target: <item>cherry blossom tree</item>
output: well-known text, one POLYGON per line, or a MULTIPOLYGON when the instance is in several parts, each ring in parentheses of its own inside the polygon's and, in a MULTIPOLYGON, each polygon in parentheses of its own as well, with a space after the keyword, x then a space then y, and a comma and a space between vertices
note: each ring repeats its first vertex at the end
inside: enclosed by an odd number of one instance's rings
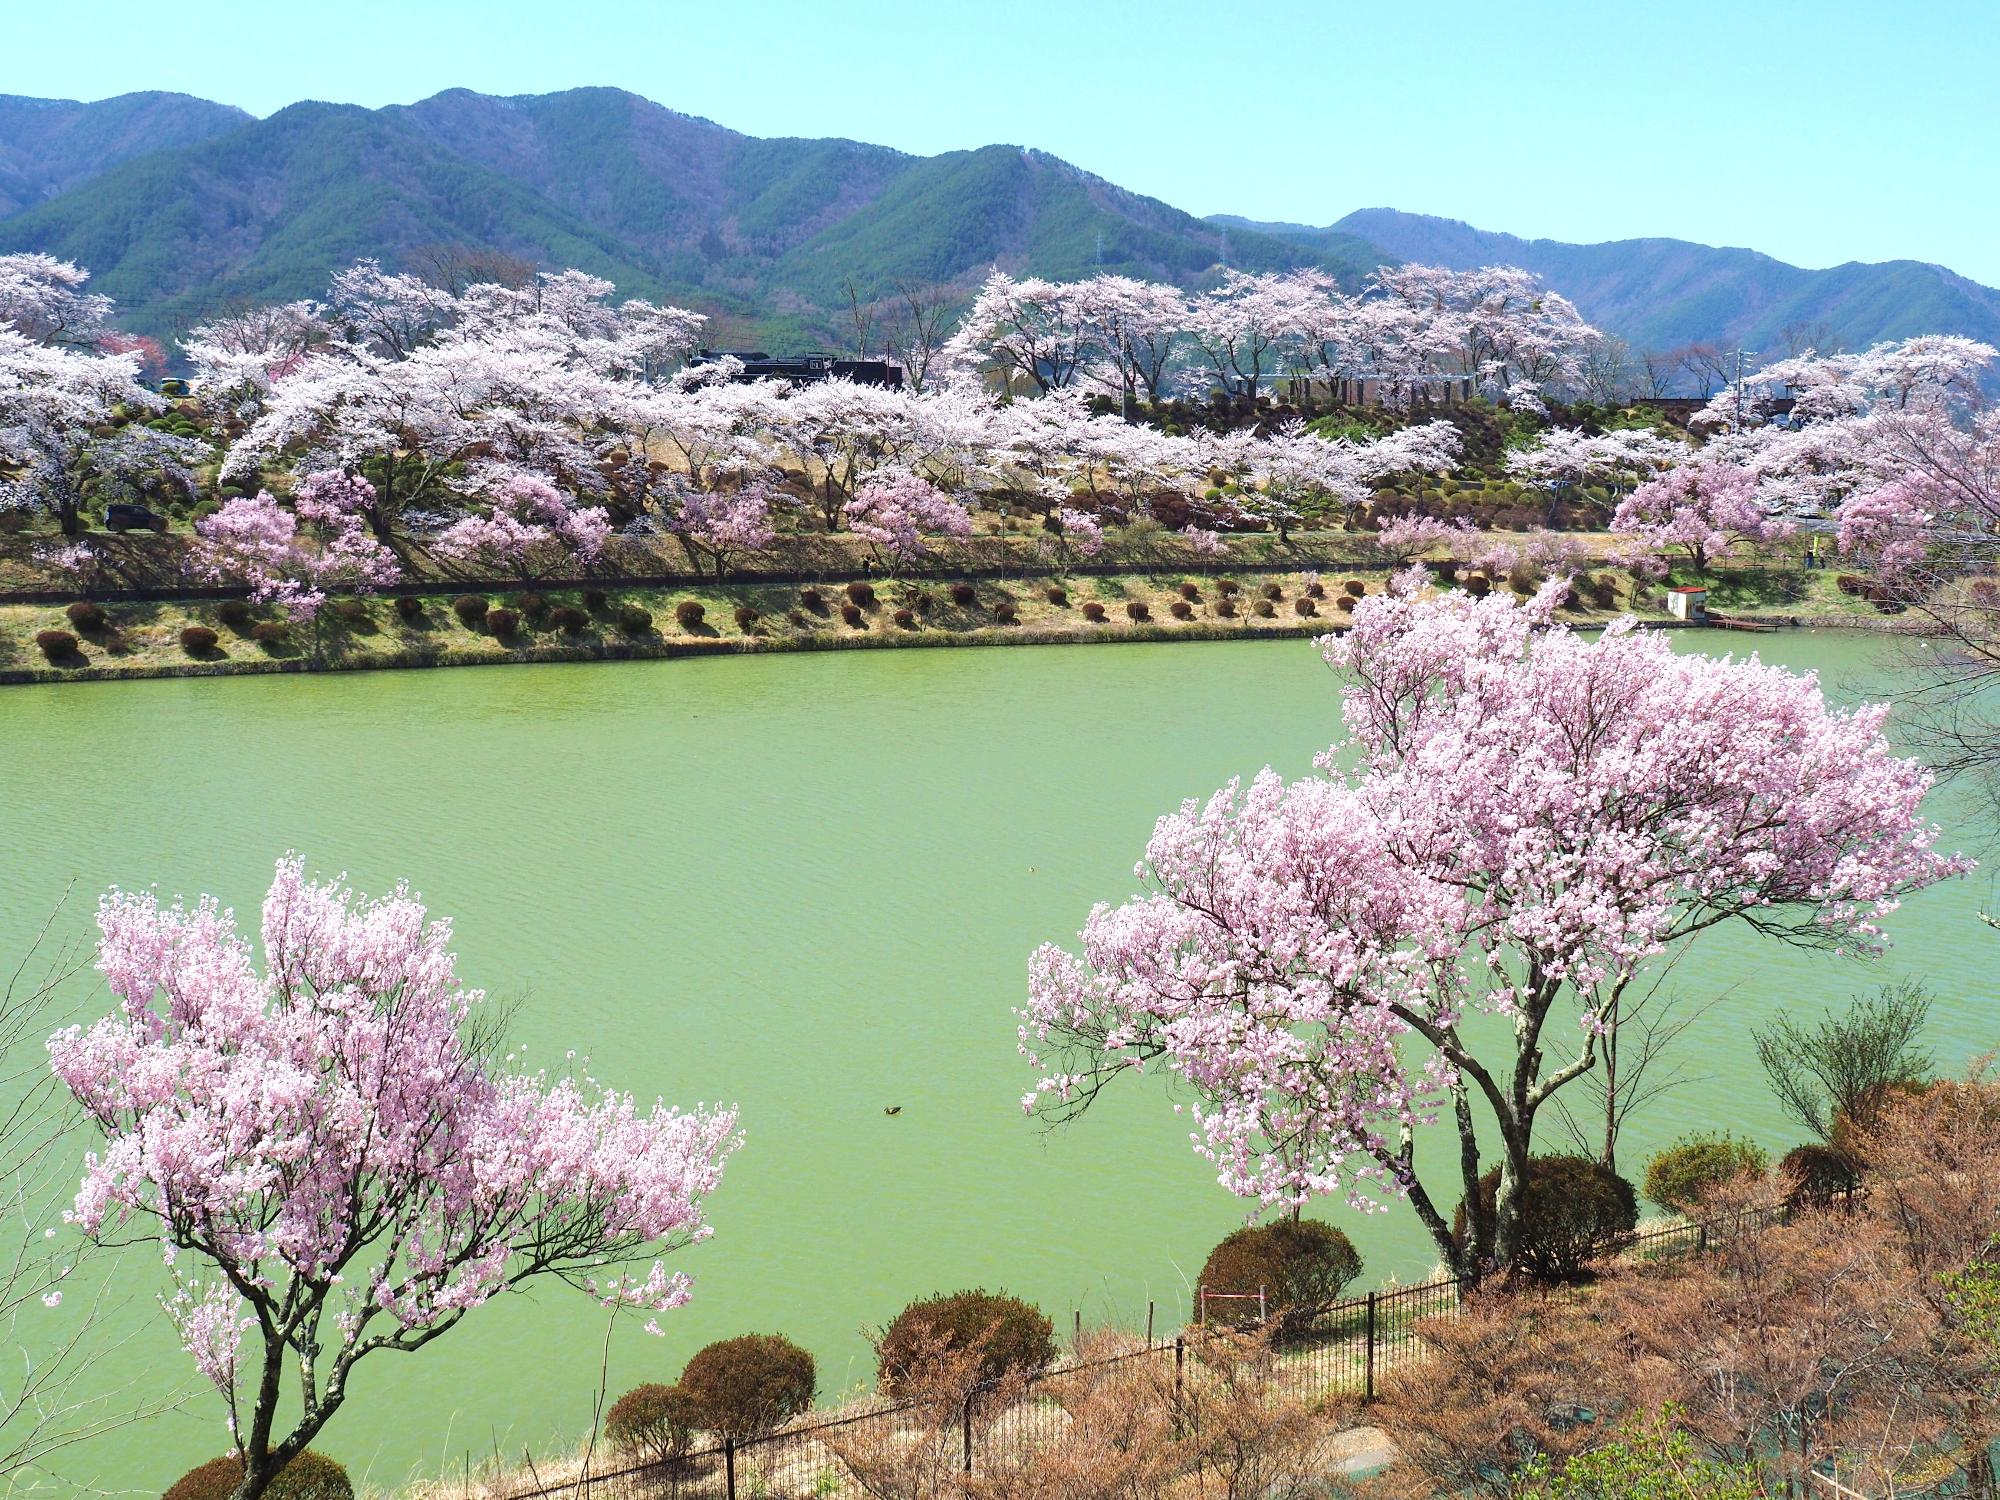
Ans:
POLYGON ((281 604, 294 619, 311 620, 325 604, 328 590, 369 592, 397 581, 401 571, 395 555, 365 532, 359 514, 331 503, 316 507, 309 501, 296 512, 283 506, 266 491, 251 497, 232 497, 216 512, 197 521, 189 564, 198 575, 217 582, 246 584, 255 601, 281 604), (314 532, 301 530, 301 519, 314 523, 314 532))
POLYGON ((941 535, 961 539, 971 536, 970 517, 965 507, 920 476, 902 470, 872 476, 846 505, 846 522, 855 535, 885 553, 892 568, 915 561, 928 553, 928 535, 941 535))
POLYGON ((1091 303, 1080 285, 1037 278, 1016 279, 996 270, 984 283, 960 325, 941 353, 946 366, 966 375, 987 369, 997 372, 1011 395, 1017 379, 1023 379, 1042 394, 1072 385, 1097 351, 1098 328, 1091 315, 1091 303))
POLYGON ((440 532, 433 544, 439 553, 458 560, 511 568, 526 579, 551 570, 555 553, 591 565, 600 554, 610 534, 609 514, 601 507, 576 505, 546 481, 531 475, 511 475, 492 487, 487 513, 463 516, 440 532))
POLYGON ((676 485, 664 528, 678 537, 698 573, 705 557, 715 577, 720 579, 732 562, 742 554, 761 552, 769 548, 775 537, 773 506, 784 506, 790 499, 761 478, 724 490, 699 490, 689 485, 676 485))
POLYGON ((1455 528, 1435 517, 1408 515, 1392 519, 1377 530, 1362 537, 1362 545, 1373 558, 1398 567, 1405 566, 1455 537, 1455 528))
POLYGON ((1086 558, 1094 557, 1102 550, 1105 540, 1101 523, 1093 513, 1062 505, 1052 513, 1064 543, 1086 558))
POLYGON ((1522 1187, 1541 1109, 1599 1062, 1627 991, 1688 940, 1726 923, 1796 946, 1872 954, 1884 943, 1880 924, 1906 894, 1969 867, 1938 852, 1921 808, 1929 773, 1888 750, 1882 708, 1830 709, 1814 681, 1759 662, 1675 654, 1664 636, 1618 624, 1593 641, 1552 623, 1556 584, 1525 605, 1504 596, 1430 595, 1406 575, 1390 593, 1361 600, 1349 631, 1320 645, 1342 676, 1346 738, 1318 757, 1319 773, 1288 784, 1270 770, 1161 818, 1146 849, 1144 894, 1090 914, 1077 956, 1050 945, 1034 954, 1019 1036, 1039 1079, 1024 1103, 1057 1121, 1075 1118, 1119 1076, 1161 1070, 1191 1092, 1196 1148, 1232 1192, 1281 1210, 1336 1192, 1365 1208, 1384 1195, 1407 1200, 1457 1275, 1509 1263, 1519 1243, 1522 1187), (1448 1164, 1418 1160, 1417 1127, 1442 1115, 1454 1129, 1448 1164), (1492 1217, 1480 1213, 1479 1176, 1493 1158, 1501 1169, 1492 1217), (1466 1243, 1452 1235, 1452 1186, 1475 1208, 1466 1243))
POLYGON ((1079 294, 1090 345, 1099 352, 1111 386, 1122 399, 1128 413, 1142 391, 1149 402, 1158 401, 1190 322, 1190 305, 1177 287, 1115 275, 1098 275, 1081 284, 1079 294))
POLYGON ((1611 524, 1614 531, 1638 533, 1655 547, 1682 547, 1698 573, 1705 573, 1712 559, 1738 544, 1781 540, 1796 533, 1794 523, 1768 515, 1757 499, 1757 478, 1751 471, 1727 464, 1699 462, 1685 464, 1641 485, 1620 504, 1611 524))
POLYGON ((1331 282, 1320 273, 1309 271, 1254 274, 1226 269, 1218 286, 1196 298, 1192 306, 1190 333, 1223 385, 1255 398, 1265 377, 1284 362, 1283 346, 1317 321, 1317 308, 1329 294, 1331 282))
POLYGON ((108 331, 114 308, 112 298, 84 290, 91 273, 71 262, 41 253, 0 254, 0 325, 11 326, 26 339, 37 344, 86 350, 97 348, 108 331))
POLYGON ((87 498, 138 501, 169 493, 191 493, 194 465, 207 454, 206 444, 154 430, 130 418, 132 413, 162 411, 164 400, 138 383, 135 354, 98 354, 31 340, 10 325, 0 322, 0 508, 33 508, 53 514, 66 537, 80 535, 87 498))
POLYGON ((157 1236, 176 1288, 166 1306, 197 1369, 220 1393, 244 1472, 234 1500, 255 1500, 343 1407, 358 1362, 380 1351, 412 1352, 449 1332, 481 1304, 550 1279, 575 1285, 607 1305, 662 1313, 688 1300, 689 1279, 667 1271, 660 1254, 709 1235, 701 1207, 737 1142, 734 1111, 651 1106, 582 1078, 509 1072, 478 992, 460 985, 447 922, 432 920, 406 886, 375 902, 306 878, 298 858, 281 860, 262 911, 263 972, 230 914, 213 899, 163 908, 152 894, 112 892, 100 904, 98 968, 119 1005, 111 1016, 50 1038, 51 1067, 105 1141, 87 1163, 72 1219, 96 1243, 157 1236))

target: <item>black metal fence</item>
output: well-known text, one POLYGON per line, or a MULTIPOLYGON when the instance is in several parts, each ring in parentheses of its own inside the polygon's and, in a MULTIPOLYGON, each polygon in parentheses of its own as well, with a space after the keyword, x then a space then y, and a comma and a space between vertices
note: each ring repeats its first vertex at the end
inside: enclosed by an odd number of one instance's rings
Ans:
MULTIPOLYGON (((1000 1398, 984 1391, 942 1410, 934 1403, 878 1399, 809 1419, 754 1439, 712 1445, 667 1461, 636 1462, 628 1455, 601 1454, 556 1476, 529 1475, 527 1486, 486 1491, 512 1500, 565 1496, 620 1500, 829 1500, 857 1493, 842 1453, 857 1446, 912 1467, 930 1466, 939 1477, 1017 1464, 1060 1435, 1067 1418, 1050 1393, 1055 1383, 1113 1366, 1144 1362, 1163 1394, 1189 1380, 1199 1329, 1167 1339, 1151 1339, 1115 1354, 1061 1363, 1000 1398)), ((1310 1328, 1278 1347, 1271 1383, 1286 1395, 1316 1399, 1341 1396, 1372 1402, 1387 1371, 1421 1355, 1418 1326, 1427 1319, 1457 1315, 1467 1284, 1446 1276, 1425 1283, 1379 1290, 1332 1306, 1310 1328)), ((1735 1235, 1754 1233, 1791 1219, 1793 1204, 1772 1202, 1703 1221, 1677 1223, 1630 1236, 1619 1249, 1619 1260, 1640 1265, 1708 1251, 1735 1235)), ((1569 1287, 1556 1295, 1582 1296, 1582 1288, 1569 1287)), ((1851 1192, 1837 1200, 1837 1206, 1852 1204, 1851 1192)))

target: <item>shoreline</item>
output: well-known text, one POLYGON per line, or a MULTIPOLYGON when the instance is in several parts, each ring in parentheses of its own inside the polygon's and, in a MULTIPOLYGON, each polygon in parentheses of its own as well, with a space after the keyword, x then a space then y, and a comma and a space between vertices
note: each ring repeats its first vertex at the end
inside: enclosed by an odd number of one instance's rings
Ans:
MULTIPOLYGON (((998 648, 1312 639, 1346 630, 1346 622, 1322 616, 1298 620, 1178 623, 1117 621, 1060 628, 1024 626, 871 631, 843 636, 818 632, 800 636, 709 639, 695 637, 534 645, 496 652, 446 648, 353 653, 333 660, 298 656, 162 663, 0 668, 0 687, 214 677, 320 674, 683 659, 865 650, 998 648)), ((1639 620, 1643 629, 1708 630, 1747 633, 1825 629, 1923 637, 1934 633, 1917 625, 1845 615, 1790 615, 1687 622, 1668 618, 1639 620)), ((1603 626, 1615 615, 1570 621, 1580 630, 1603 626)))

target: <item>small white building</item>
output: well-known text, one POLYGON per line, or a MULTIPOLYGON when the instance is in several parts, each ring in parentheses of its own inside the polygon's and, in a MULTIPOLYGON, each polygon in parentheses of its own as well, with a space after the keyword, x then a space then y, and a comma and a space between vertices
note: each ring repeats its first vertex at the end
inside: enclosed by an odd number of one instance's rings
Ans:
POLYGON ((1676 619, 1689 622, 1700 622, 1705 620, 1707 588, 1699 586, 1672 587, 1666 591, 1666 600, 1669 613, 1676 619))

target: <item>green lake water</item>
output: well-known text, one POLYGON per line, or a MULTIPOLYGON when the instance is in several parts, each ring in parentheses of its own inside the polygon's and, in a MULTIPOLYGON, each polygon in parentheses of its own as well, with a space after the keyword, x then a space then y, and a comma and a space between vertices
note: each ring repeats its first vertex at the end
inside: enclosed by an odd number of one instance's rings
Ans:
MULTIPOLYGON (((864 1334, 915 1295, 981 1283, 1032 1297, 1057 1318, 1178 1324, 1204 1253, 1243 1213, 1196 1157, 1158 1085, 1117 1089, 1080 1126, 1051 1137, 1022 1117, 1012 1014, 1034 944, 1071 938, 1093 902, 1122 897, 1156 815, 1267 763, 1300 774, 1336 731, 1337 683, 1306 642, 1054 649, 898 651, 525 668, 74 685, 0 692, 0 763, 9 838, 0 870, 0 952, 9 966, 73 882, 59 930, 84 933, 97 892, 114 884, 216 894, 253 920, 274 859, 288 849, 372 892, 405 877, 454 928, 466 982, 524 1000, 515 1029, 533 1061, 586 1053, 600 1077, 647 1096, 738 1103, 747 1139, 712 1204, 715 1238, 675 1258, 697 1288, 659 1340, 622 1321, 610 1341, 610 1390, 672 1376, 700 1343, 745 1331, 782 1331, 814 1350, 828 1394, 871 1374, 864 1334)), ((1683 1045, 1693 1084, 1659 1101, 1625 1138, 1628 1161, 1692 1126, 1730 1127, 1779 1148, 1797 1139, 1764 1095, 1746 1028, 1780 1004, 1813 1010, 1905 973, 1938 989, 1933 1042, 1948 1067, 2000 1042, 1987 995, 2000 937, 1975 919, 1993 894, 1985 872, 1922 895, 1891 920, 1892 957, 1872 967, 1718 933, 1679 966, 1674 984, 1694 997, 1729 993, 1683 1045)), ((570 1441, 587 1427, 603 1354, 604 1318, 583 1295, 555 1287, 489 1307, 418 1356, 375 1355, 321 1446, 377 1484, 570 1441)), ((95 1441, 61 1461, 75 1480, 155 1495, 183 1468, 223 1447, 218 1403, 199 1393, 181 1413, 95 1441)), ((1684 648, 1755 647, 1849 695, 1894 672, 1893 648, 1867 637, 1805 634, 1682 637, 1684 648)), ((152 1300, 155 1277, 143 1255, 125 1272, 124 1344, 105 1372, 168 1386, 187 1368, 152 1300)), ((1425 1275, 1434 1257, 1407 1210, 1365 1215, 1328 1207, 1365 1252, 1369 1278, 1425 1275)), ((1991 825, 1966 799, 1936 798, 1953 846, 1988 857, 1991 825)), ((104 1006, 102 991, 78 986, 79 1013, 104 1006)))

